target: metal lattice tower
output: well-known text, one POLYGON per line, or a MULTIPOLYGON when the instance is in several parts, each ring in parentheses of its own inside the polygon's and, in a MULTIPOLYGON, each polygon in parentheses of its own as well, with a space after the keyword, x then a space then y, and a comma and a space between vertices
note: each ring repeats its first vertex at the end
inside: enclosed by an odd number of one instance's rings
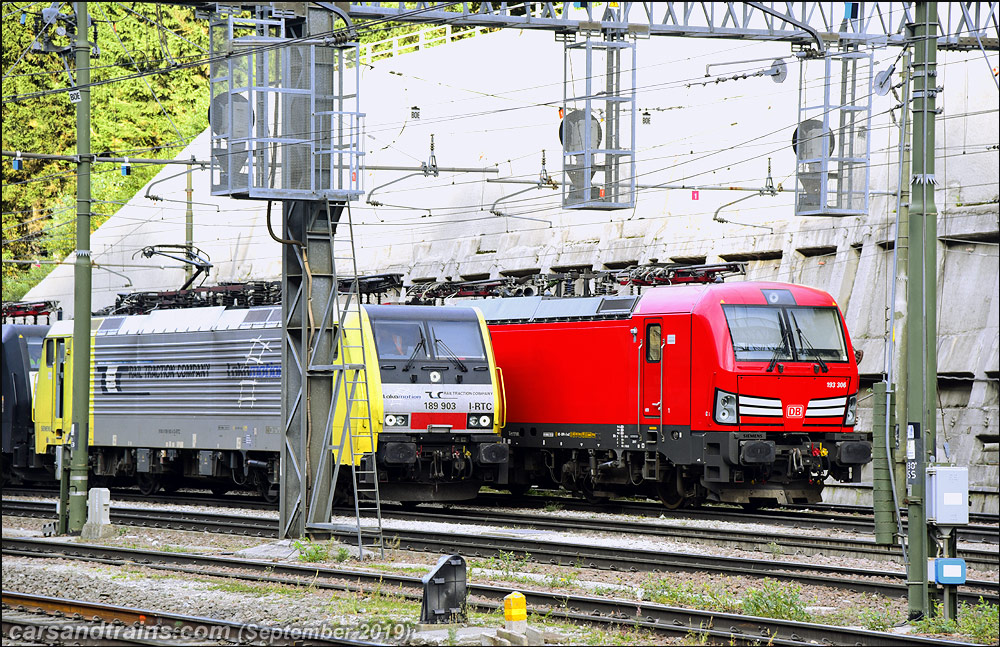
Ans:
POLYGON ((635 39, 624 30, 607 29, 559 35, 564 43, 563 119, 560 131, 563 153, 562 203, 564 208, 612 209, 631 208, 635 203, 635 120, 636 54, 635 39), (583 68, 583 77, 573 78, 573 71, 583 68), (627 66, 624 84, 622 68, 623 59, 627 66))
POLYGON ((866 215, 868 211, 869 189, 870 128, 873 87, 873 50, 854 44, 846 44, 813 57, 807 55, 802 58, 799 86, 799 118, 793 141, 796 157, 796 194, 795 215, 800 216, 839 216, 866 215), (809 70, 819 67, 822 74, 808 74, 809 70))
POLYGON ((349 17, 335 6, 307 7, 301 15, 292 9, 261 5, 249 10, 220 8, 210 21, 211 66, 212 195, 283 201, 283 235, 283 440, 281 458, 279 523, 281 536, 300 537, 310 532, 330 534, 334 499, 350 500, 339 488, 347 486, 353 493, 359 554, 364 530, 381 546, 381 515, 375 457, 376 436, 371 413, 363 327, 353 234, 347 201, 361 197, 363 116, 359 109, 359 52, 349 17), (350 465, 351 479, 341 479, 340 467, 350 465))
MULTIPOLYGON (((360 557, 367 536, 371 543, 382 549, 382 522, 375 453, 377 440, 370 403, 382 394, 371 394, 366 366, 369 353, 374 357, 373 349, 365 348, 373 342, 364 333, 364 318, 359 287, 350 207, 336 210, 327 202, 324 218, 318 219, 312 224, 326 227, 324 262, 328 258, 330 291, 326 306, 316 326, 316 334, 306 367, 307 374, 332 380, 333 397, 329 401, 323 435, 324 442, 315 474, 316 481, 329 481, 332 485, 330 495, 324 497, 318 489, 312 489, 306 522, 307 531, 337 530, 329 524, 337 485, 342 482, 340 471, 346 464, 350 465, 356 525, 351 530, 355 533, 360 557), (336 238, 337 227, 347 229, 347 235, 336 238)), ((321 239, 323 231, 312 231, 312 235, 321 239)))
POLYGON ((262 199, 323 200, 347 200, 364 194, 361 184, 363 115, 358 109, 360 72, 356 62, 360 53, 356 44, 347 44, 345 29, 335 29, 337 15, 324 9, 310 8, 305 20, 310 36, 293 37, 302 30, 303 21, 263 6, 256 9, 252 18, 239 11, 214 15, 210 23, 211 77, 210 123, 212 134, 212 194, 262 199))
POLYGON ((353 495, 356 523, 350 530, 357 536, 359 550, 366 535, 381 547, 381 513, 374 453, 377 445, 370 403, 381 394, 370 392, 366 367, 370 351, 363 342, 363 314, 355 261, 352 225, 346 204, 311 201, 286 201, 284 205, 285 239, 301 243, 284 245, 283 272, 285 343, 283 354, 283 416, 285 440, 281 458, 281 501, 279 519, 281 535, 293 537, 342 531, 347 527, 330 525, 335 500, 347 501, 353 495), (352 494, 337 490, 349 481, 339 471, 350 464, 352 494))

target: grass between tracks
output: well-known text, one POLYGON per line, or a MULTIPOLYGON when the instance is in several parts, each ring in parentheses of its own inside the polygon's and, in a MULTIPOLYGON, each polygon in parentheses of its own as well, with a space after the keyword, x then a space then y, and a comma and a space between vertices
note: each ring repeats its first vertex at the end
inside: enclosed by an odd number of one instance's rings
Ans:
POLYGON ((741 597, 735 597, 723 583, 710 582, 672 581, 669 577, 649 577, 642 587, 643 598, 657 603, 731 613, 737 613, 760 617, 801 621, 806 622, 814 619, 807 609, 808 604, 801 598, 802 586, 764 578, 759 587, 748 588, 741 597))
POLYGON ((979 603, 973 606, 963 602, 959 607, 957 620, 945 619, 940 603, 935 602, 934 616, 911 623, 915 632, 930 634, 958 634, 970 637, 978 643, 990 645, 1000 644, 1000 616, 998 612, 999 606, 985 602, 981 597, 979 603))
MULTIPOLYGON (((509 582, 512 588, 544 588, 582 594, 648 601, 676 606, 845 626, 861 626, 878 631, 891 630, 905 621, 905 603, 879 596, 829 595, 817 588, 770 580, 752 580, 724 577, 682 579, 670 574, 609 574, 584 568, 582 564, 559 567, 533 562, 530 555, 501 553, 493 557, 469 560, 470 581, 509 582)), ((206 540, 203 534, 180 531, 138 532, 132 529, 128 536, 123 535, 101 543, 156 549, 167 552, 227 552, 257 543, 246 538, 206 540)), ((307 542, 300 547, 303 561, 332 565, 345 562, 381 572, 422 575, 430 566, 419 566, 425 557, 387 545, 385 561, 359 563, 335 542, 307 542)), ((997 644, 997 605, 981 602, 976 605, 963 604, 957 621, 946 621, 936 617, 913 624, 913 632, 956 635, 984 644, 997 644)), ((355 607, 382 613, 397 610, 397 617, 419 618, 419 609, 414 602, 397 596, 390 598, 385 595, 350 597, 336 603, 344 616, 351 616, 355 607)), ((640 644, 648 642, 627 629, 609 635, 608 630, 577 627, 573 639, 594 644, 640 644)), ((294 595, 287 588, 276 587, 272 590, 260 586, 215 583, 215 590, 259 597, 270 595, 294 595)), ((150 578, 158 579, 165 576, 122 572, 114 579, 150 578)), ((573 627, 573 623, 562 623, 562 627, 573 627)))

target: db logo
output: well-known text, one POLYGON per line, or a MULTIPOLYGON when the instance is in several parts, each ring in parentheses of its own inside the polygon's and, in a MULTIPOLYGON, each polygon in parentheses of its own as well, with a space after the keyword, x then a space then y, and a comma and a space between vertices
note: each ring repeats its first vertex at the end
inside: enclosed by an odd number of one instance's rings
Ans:
POLYGON ((786 408, 786 417, 791 418, 804 418, 804 409, 803 405, 788 405, 786 408))

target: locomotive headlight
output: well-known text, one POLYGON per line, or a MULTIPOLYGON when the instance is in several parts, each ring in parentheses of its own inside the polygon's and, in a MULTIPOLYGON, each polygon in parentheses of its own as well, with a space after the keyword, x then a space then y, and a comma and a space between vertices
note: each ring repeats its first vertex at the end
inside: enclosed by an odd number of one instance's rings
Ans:
POLYGON ((734 394, 719 390, 717 390, 716 395, 714 413, 714 418, 717 423, 725 425, 733 425, 737 424, 736 396, 734 394))
POLYGON ((385 425, 390 426, 395 426, 396 422, 396 418, 393 414, 389 414, 385 416, 385 425))
POLYGON ((475 415, 470 415, 468 419, 468 426, 471 427, 477 427, 479 424, 479 417, 475 415))
POLYGON ((491 426, 492 422, 489 416, 485 415, 479 417, 480 426, 487 427, 491 426))
POLYGON ((848 398, 844 422, 844 426, 854 426, 856 422, 857 395, 853 395, 848 398))

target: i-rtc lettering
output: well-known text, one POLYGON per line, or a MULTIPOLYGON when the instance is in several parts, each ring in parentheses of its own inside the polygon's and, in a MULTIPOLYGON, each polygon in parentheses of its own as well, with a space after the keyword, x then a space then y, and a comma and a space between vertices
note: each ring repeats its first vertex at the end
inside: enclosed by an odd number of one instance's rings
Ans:
POLYGON ((237 364, 227 363, 226 376, 232 378, 250 379, 281 378, 281 365, 277 363, 257 365, 245 364, 237 364))

